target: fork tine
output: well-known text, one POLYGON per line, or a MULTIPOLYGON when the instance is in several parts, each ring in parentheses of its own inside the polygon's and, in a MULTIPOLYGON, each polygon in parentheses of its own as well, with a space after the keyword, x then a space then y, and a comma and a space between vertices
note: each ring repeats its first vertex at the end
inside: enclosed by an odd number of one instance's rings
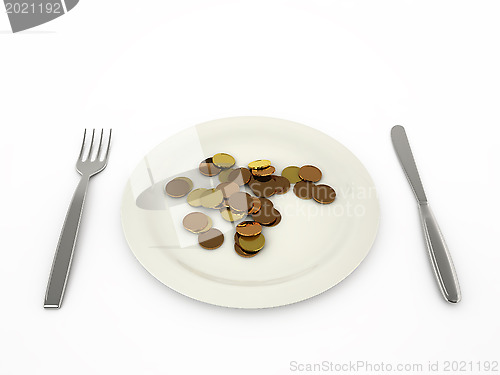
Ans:
POLYGON ((105 153, 104 158, 104 162, 107 162, 109 154, 110 147, 111 143, 112 129, 110 129, 109 134, 108 140, 108 144, 105 153))
POLYGON ((100 160, 101 148, 102 148, 103 136, 104 129, 101 129, 101 131, 99 143, 98 149, 96 155, 96 159, 94 160, 98 161, 100 160))
POLYGON ((87 159, 85 160, 91 161, 93 148, 94 148, 94 141, 95 133, 95 129, 93 129, 92 134, 92 136, 90 146, 88 153, 87 159))
POLYGON ((80 153, 79 158, 79 160, 82 160, 84 149, 86 137, 86 128, 84 131, 84 135, 83 139, 80 153))

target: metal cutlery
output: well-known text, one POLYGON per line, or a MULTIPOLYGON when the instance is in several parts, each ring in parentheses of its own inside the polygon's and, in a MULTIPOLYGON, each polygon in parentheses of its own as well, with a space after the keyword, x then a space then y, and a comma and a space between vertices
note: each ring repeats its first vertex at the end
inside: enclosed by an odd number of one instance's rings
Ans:
POLYGON ((99 140, 95 139, 96 133, 94 128, 91 135, 90 145, 86 146, 87 131, 85 129, 81 150, 76 165, 77 172, 81 175, 81 179, 74 194, 73 198, 68 210, 54 258, 48 282, 44 304, 44 308, 59 308, 62 302, 73 256, 85 200, 86 195, 90 178, 104 170, 108 162, 109 152, 111 141, 111 129, 109 132, 107 146, 103 147, 104 130, 101 130, 99 140))
POLYGON ((405 130, 402 126, 397 125, 392 128, 391 133, 392 142, 406 176, 411 186, 418 203, 419 211, 427 248, 434 272, 444 298, 449 302, 454 303, 458 303, 461 299, 461 294, 458 280, 451 256, 443 236, 430 208, 413 156, 405 130))

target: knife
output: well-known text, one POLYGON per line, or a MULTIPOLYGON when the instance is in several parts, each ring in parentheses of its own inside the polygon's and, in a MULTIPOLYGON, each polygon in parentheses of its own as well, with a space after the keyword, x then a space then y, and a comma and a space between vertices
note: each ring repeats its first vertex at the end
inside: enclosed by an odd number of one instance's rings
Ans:
POLYGON ((445 299, 451 303, 458 303, 461 299, 461 293, 458 280, 451 256, 440 229, 429 205, 414 159, 404 127, 397 125, 392 128, 391 132, 391 136, 394 148, 407 178, 411 186, 418 203, 419 211, 420 216, 427 248, 433 269, 441 291, 445 299))

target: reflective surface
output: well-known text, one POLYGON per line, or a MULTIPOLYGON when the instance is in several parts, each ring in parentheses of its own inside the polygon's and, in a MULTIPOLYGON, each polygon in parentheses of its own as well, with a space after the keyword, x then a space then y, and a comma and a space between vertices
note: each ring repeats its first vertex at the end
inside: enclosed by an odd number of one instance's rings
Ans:
POLYGON ((427 249, 437 281, 444 298, 451 303, 458 303, 461 299, 461 294, 458 280, 454 266, 447 245, 429 206, 427 200, 405 131, 403 127, 398 125, 392 128, 391 133, 393 144, 398 157, 408 180, 412 188, 419 205, 419 211, 427 249))

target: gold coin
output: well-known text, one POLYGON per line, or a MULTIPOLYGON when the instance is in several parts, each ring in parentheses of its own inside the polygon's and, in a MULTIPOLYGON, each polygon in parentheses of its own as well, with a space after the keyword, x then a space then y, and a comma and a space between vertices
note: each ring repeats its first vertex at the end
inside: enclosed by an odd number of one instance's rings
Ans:
POLYGON ((202 193, 200 198, 201 202, 201 205, 206 208, 214 208, 221 204, 223 200, 223 195, 222 191, 215 189, 207 189, 206 191, 202 193))
POLYGON ((253 256, 260 252, 260 250, 254 251, 247 251, 243 249, 240 245, 239 241, 242 236, 240 234, 236 233, 234 234, 235 249, 237 245, 241 251, 242 252, 245 254, 249 255, 253 255, 253 256))
POLYGON ((183 180, 187 182, 190 188, 190 190, 193 189, 193 185, 194 187, 192 180, 186 177, 178 177, 173 179, 176 180, 178 179, 183 180))
POLYGON ((264 160, 257 160, 252 162, 248 164, 248 167, 251 169, 263 169, 268 167, 271 166, 271 161, 263 159, 264 160))
POLYGON ((224 153, 219 153, 215 155, 212 158, 213 163, 218 167, 224 169, 232 167, 235 163, 235 161, 234 157, 228 154, 224 153))
POLYGON ((219 210, 223 208, 229 207, 229 206, 226 199, 222 199, 224 200, 217 206, 213 208, 215 209, 219 209, 219 210))
POLYGON ((265 238, 263 234, 260 234, 256 236, 248 237, 240 236, 238 240, 239 245, 244 251, 253 253, 258 251, 262 249, 264 247, 265 243, 265 238))
POLYGON ((250 258, 253 257, 258 254, 258 251, 254 253, 248 253, 243 250, 236 242, 234 245, 235 252, 242 257, 246 258, 250 258))
POLYGON ((234 222, 242 219, 247 216, 245 212, 240 213, 232 211, 231 209, 226 207, 227 208, 223 208, 219 211, 223 219, 230 222, 234 222))
POLYGON ((198 207, 202 205, 201 202, 201 195, 208 189, 203 188, 199 188, 193 190, 188 194, 187 199, 188 204, 194 207, 198 207))
POLYGON ((282 176, 288 179, 291 184, 294 184, 302 180, 299 176, 299 170, 300 168, 296 166, 289 166, 282 170, 281 176, 282 176))
POLYGON ((200 233, 204 231, 211 222, 208 216, 203 213, 199 212, 192 212, 185 216, 183 220, 183 225, 185 229, 191 232, 196 233, 200 233))
POLYGON ((219 173, 218 178, 221 183, 229 182, 229 175, 236 170, 230 168, 228 169, 223 170, 219 173))

